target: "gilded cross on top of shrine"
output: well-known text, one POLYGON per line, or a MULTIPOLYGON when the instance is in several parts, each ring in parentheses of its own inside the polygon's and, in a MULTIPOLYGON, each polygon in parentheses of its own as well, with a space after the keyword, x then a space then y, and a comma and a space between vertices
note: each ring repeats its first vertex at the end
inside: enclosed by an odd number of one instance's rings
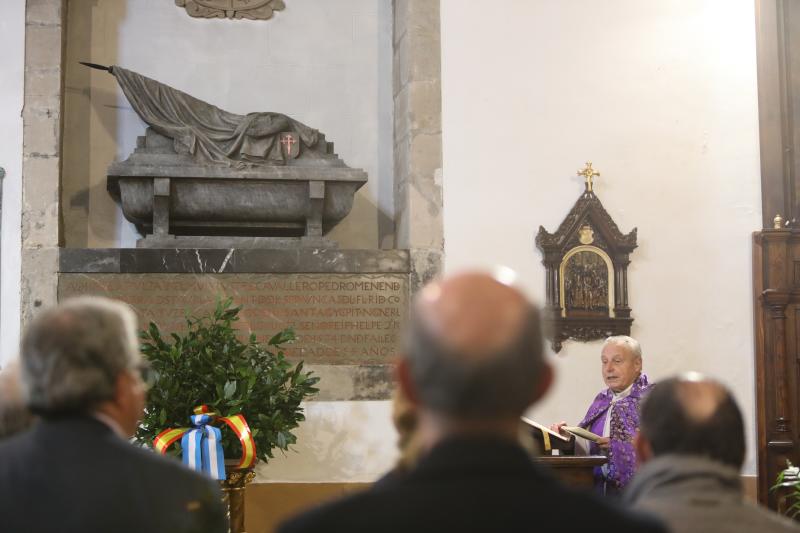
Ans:
POLYGON ((592 162, 587 162, 585 168, 578 171, 577 175, 585 177, 586 192, 593 192, 593 177, 599 177, 600 173, 596 171, 592 167, 592 162))

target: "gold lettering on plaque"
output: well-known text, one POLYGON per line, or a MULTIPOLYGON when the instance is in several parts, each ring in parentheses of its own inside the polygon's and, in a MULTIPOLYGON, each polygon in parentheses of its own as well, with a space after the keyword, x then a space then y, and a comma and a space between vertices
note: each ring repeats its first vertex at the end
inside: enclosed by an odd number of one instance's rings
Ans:
POLYGON ((401 326, 407 314, 407 280, 403 274, 61 274, 59 278, 59 300, 72 296, 87 294, 108 296, 128 303, 138 312, 141 328, 153 320, 166 333, 185 330, 185 314, 198 316, 210 310, 218 297, 233 297, 235 304, 244 306, 237 326, 244 334, 255 333, 259 341, 265 342, 278 331, 288 326, 294 327, 299 339, 297 343, 286 347, 287 357, 305 359, 309 363, 346 364, 388 363, 399 351, 401 326))

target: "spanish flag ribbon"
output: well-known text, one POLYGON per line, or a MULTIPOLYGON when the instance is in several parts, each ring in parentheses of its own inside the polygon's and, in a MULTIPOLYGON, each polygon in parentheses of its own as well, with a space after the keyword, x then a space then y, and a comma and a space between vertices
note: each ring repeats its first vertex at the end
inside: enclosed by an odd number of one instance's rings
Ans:
POLYGON ((225 479, 224 457, 221 442, 221 430, 211 425, 217 421, 223 422, 231 428, 239 439, 242 446, 242 456, 237 467, 242 468, 249 468, 255 463, 256 457, 255 444, 249 427, 243 416, 239 414, 228 417, 219 417, 206 405, 201 405, 193 408, 194 414, 189 417, 192 428, 171 428, 160 433, 154 440, 154 446, 157 451, 162 454, 175 442, 180 438, 183 456, 183 462, 192 469, 208 473, 213 479, 225 479))
POLYGON ((237 468, 248 468, 254 465, 256 460, 256 454, 255 443, 248 425, 245 419, 240 413, 229 417, 224 417, 218 418, 232 429, 239 439, 242 447, 242 455, 237 468))

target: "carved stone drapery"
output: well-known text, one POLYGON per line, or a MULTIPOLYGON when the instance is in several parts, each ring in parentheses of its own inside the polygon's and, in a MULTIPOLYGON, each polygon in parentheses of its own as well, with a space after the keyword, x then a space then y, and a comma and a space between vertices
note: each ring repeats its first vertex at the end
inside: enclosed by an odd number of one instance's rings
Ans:
POLYGON ((241 115, 228 112, 160 82, 121 67, 84 63, 93 68, 106 70, 114 76, 137 115, 149 126, 127 160, 114 162, 108 168, 108 191, 121 206, 124 215, 144 237, 136 246, 152 248, 263 247, 336 247, 335 242, 322 237, 350 212, 355 192, 367 181, 365 171, 347 167, 321 132, 280 113, 258 112, 241 115))
POLYGON ((547 300, 546 319, 554 351, 559 352, 564 341, 570 338, 584 342, 620 334, 629 334, 632 321, 627 292, 627 268, 630 254, 636 247, 637 232, 635 228, 628 234, 622 233, 594 193, 591 180, 598 175, 587 163, 587 168, 579 174, 586 178, 585 190, 555 233, 549 233, 541 225, 535 240, 537 246, 543 253, 543 263, 546 268, 546 296, 547 300))
POLYGON ((275 11, 283 10, 285 6, 283 0, 175 0, 176 6, 183 7, 190 16, 200 18, 218 18, 264 20, 271 19, 275 11))

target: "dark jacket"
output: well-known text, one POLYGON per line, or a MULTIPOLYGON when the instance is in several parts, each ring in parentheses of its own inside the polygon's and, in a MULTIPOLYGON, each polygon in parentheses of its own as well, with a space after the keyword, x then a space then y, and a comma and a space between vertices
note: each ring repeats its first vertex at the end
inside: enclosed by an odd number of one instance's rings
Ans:
POLYGON ((121 533, 194 532, 223 533, 228 529, 216 482, 187 469, 180 463, 134 446, 118 436, 104 424, 90 417, 71 417, 54 420, 41 420, 30 430, 0 442, 0 529, 5 533, 121 533))
POLYGON ((738 469, 701 457, 674 455, 664 455, 644 464, 624 493, 623 499, 635 508, 659 516, 668 526, 673 533, 696 532, 712 533, 733 531, 767 533, 792 532, 797 533, 800 529, 797 524, 773 512, 744 500, 738 469))
POLYGON ((451 439, 434 448, 410 473, 383 479, 369 490, 326 505, 296 517, 283 524, 278 531, 282 533, 321 532, 405 532, 410 533, 487 531, 509 533, 519 531, 568 531, 660 532, 664 529, 658 524, 619 510, 589 494, 574 492, 562 486, 533 463, 525 451, 515 443, 491 439, 451 439))

